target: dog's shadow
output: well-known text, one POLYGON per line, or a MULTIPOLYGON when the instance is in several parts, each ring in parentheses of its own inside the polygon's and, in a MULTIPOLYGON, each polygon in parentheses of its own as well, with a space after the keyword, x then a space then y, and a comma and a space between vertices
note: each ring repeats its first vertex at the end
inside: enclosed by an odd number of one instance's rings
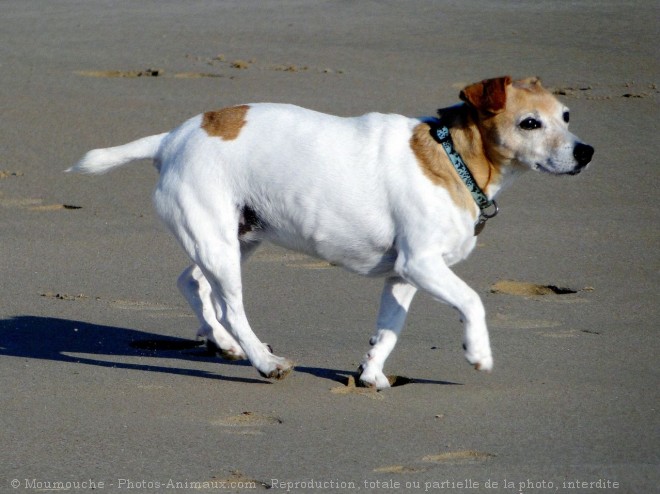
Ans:
MULTIPOLYGON (((47 317, 29 316, 19 316, 0 320, 0 355, 24 358, 47 360, 114 368, 164 373, 255 384, 271 384, 267 379, 226 376, 219 373, 190 368, 186 366, 167 366, 150 363, 133 363, 122 361, 116 357, 140 357, 142 361, 155 357, 183 361, 212 361, 221 365, 250 366, 249 361, 231 361, 223 360, 207 350, 201 341, 174 337, 124 328, 100 325, 79 321, 47 317)), ((296 366, 294 370, 339 383, 345 384, 354 373, 350 371, 311 367, 296 366)), ((450 382, 402 378, 401 383, 456 384, 450 382)))

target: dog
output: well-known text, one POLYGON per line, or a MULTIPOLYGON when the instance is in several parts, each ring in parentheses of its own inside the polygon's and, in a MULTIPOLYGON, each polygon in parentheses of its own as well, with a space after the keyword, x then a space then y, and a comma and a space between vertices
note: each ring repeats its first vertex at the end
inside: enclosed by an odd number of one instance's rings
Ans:
POLYGON ((242 297, 241 265, 263 240, 317 257, 361 275, 385 278, 375 332, 359 369, 360 384, 381 389, 390 386, 382 368, 400 336, 412 298, 419 289, 457 309, 464 324, 463 347, 467 361, 480 371, 491 371, 493 363, 484 307, 477 293, 449 269, 474 250, 477 233, 498 210, 493 198, 523 172, 530 169, 556 175, 580 173, 590 162, 595 150, 568 131, 569 110, 534 78, 513 81, 509 76, 484 80, 463 88, 458 105, 438 110, 439 118, 412 118, 391 114, 372 113, 350 118, 337 117, 291 105, 264 103, 235 106, 195 116, 173 131, 136 140, 125 145, 90 151, 68 171, 99 174, 138 159, 152 159, 160 174, 153 198, 156 210, 194 263, 178 278, 178 286, 201 322, 199 333, 228 358, 248 359, 264 378, 283 379, 293 368, 293 362, 277 355, 255 335, 246 317, 242 297))

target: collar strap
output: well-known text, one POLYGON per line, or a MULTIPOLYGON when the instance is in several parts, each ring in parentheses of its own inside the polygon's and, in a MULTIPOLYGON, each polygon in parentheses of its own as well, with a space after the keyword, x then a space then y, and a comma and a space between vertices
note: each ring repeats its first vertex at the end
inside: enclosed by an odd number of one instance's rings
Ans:
POLYGON ((460 155, 454 148, 452 139, 448 127, 440 121, 432 126, 431 136, 442 146, 458 174, 465 184, 480 209, 480 216, 477 224, 475 228, 475 235, 481 231, 487 220, 497 215, 499 209, 495 201, 488 198, 481 188, 479 187, 470 171, 460 155), (494 210, 491 214, 485 211, 494 206, 494 210))
POLYGON ((493 203, 486 195, 478 185, 459 153, 455 150, 449 129, 444 125, 441 124, 433 129, 432 134, 436 141, 441 144, 457 172, 472 195, 479 208, 483 211, 491 207, 493 203))

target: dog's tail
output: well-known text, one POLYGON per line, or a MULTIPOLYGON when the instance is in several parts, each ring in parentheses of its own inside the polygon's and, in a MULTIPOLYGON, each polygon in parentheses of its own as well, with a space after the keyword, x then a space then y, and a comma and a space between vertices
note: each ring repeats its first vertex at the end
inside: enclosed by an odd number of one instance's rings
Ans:
POLYGON ((158 154, 162 141, 168 133, 145 137, 129 143, 119 146, 107 148, 91 150, 75 165, 67 169, 66 172, 72 172, 90 174, 100 174, 108 172, 112 169, 123 165, 135 160, 144 159, 155 159, 158 154))

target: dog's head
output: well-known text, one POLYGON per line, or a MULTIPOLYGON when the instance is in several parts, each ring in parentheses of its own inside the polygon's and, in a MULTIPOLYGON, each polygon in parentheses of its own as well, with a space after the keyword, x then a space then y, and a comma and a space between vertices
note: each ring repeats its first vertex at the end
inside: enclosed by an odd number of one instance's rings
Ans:
POLYGON ((476 123, 484 137, 485 152, 492 161, 499 164, 509 164, 535 170, 539 170, 553 174, 577 174, 589 164, 594 152, 593 147, 583 143, 568 130, 569 116, 569 109, 543 87, 537 77, 512 82, 509 76, 486 80, 468 86, 461 91, 460 97, 473 111, 476 123))

